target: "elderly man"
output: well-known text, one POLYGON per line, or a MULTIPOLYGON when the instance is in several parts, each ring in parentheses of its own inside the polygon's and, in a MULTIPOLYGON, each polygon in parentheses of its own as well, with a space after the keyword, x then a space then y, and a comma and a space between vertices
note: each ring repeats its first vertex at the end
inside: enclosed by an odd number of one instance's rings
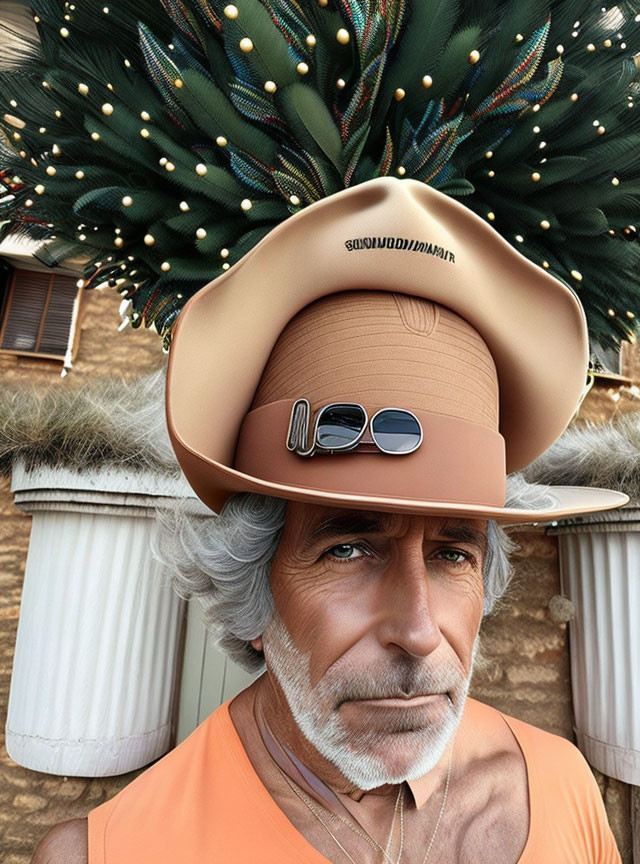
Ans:
POLYGON ((404 864, 483 862, 494 864, 605 864, 620 861, 594 778, 574 745, 470 699, 468 693, 481 620, 507 588, 509 541, 499 523, 523 523, 621 505, 626 497, 605 490, 537 489, 505 476, 536 458, 561 432, 575 408, 585 373, 585 322, 574 293, 521 257, 464 207, 421 184, 382 178, 344 191, 292 217, 186 307, 172 346, 167 396, 169 430, 181 465, 198 496, 221 516, 198 524, 179 514, 163 553, 180 593, 200 595, 222 647, 249 669, 267 668, 254 684, 212 714, 188 739, 87 818, 58 826, 41 842, 33 864, 189 864, 217 862, 404 864))

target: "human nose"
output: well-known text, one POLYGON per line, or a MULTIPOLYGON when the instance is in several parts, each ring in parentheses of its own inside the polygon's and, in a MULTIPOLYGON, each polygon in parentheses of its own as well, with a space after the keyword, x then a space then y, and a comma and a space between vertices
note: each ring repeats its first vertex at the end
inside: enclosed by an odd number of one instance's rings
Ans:
POLYGON ((433 592, 420 543, 420 548, 413 548, 396 557, 389 565, 380 584, 378 638, 383 647, 400 650, 415 657, 425 657, 438 647, 442 638, 435 614, 433 592))

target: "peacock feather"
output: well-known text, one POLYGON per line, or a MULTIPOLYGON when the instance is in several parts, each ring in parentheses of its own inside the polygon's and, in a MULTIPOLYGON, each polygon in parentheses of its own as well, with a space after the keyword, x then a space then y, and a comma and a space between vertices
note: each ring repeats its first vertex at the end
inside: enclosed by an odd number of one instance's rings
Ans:
POLYGON ((241 258, 278 223, 319 199, 379 175, 417 179, 459 198, 526 256, 574 288, 583 302, 593 340, 607 347, 635 334, 640 266, 640 9, 637 0, 623 0, 611 8, 588 0, 348 0, 145 0, 98 3, 63 0, 21 0, 33 17, 33 32, 0 67, 0 236, 25 235, 42 241, 37 256, 52 267, 70 256, 83 256, 86 287, 109 283, 128 301, 132 326, 155 325, 168 346, 173 325, 186 299, 241 258))

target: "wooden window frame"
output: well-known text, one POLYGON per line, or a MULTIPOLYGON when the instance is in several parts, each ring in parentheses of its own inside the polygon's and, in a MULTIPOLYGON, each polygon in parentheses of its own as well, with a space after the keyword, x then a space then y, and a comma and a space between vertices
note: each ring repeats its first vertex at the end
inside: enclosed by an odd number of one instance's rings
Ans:
MULTIPOLYGON (((64 353, 58 354, 41 353, 37 351, 41 341, 50 300, 55 285, 55 281, 61 274, 52 273, 49 277, 49 281, 34 351, 0 347, 0 354, 7 354, 46 359, 64 362, 66 355, 66 348, 64 353)), ((10 277, 9 285, 5 301, 1 310, 2 318, 0 322, 0 345, 2 344, 10 314, 17 278, 21 272, 29 272, 29 268, 14 267, 10 277)), ((71 361, 75 360, 79 343, 79 321, 82 302, 83 289, 78 287, 74 303, 78 305, 77 314, 71 318, 67 346, 70 340, 72 345, 71 356, 71 361)), ((63 274, 68 278, 74 278, 68 274, 63 274)))

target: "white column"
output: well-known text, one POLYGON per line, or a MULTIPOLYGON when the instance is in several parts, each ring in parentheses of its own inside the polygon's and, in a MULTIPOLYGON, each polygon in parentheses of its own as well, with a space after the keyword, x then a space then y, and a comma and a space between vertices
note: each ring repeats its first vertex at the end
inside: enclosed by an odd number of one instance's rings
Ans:
POLYGON ((125 773, 145 765, 164 754, 172 744, 180 645, 185 605, 174 592, 151 553, 150 542, 157 525, 153 518, 154 508, 180 495, 193 494, 184 481, 111 469, 80 474, 64 469, 39 469, 29 472, 17 465, 11 483, 17 506, 33 514, 7 717, 6 741, 8 754, 17 763, 36 771, 71 776, 106 776, 125 773))
POLYGON ((634 785, 640 785, 640 509, 624 508, 564 522, 550 530, 558 534, 561 572, 564 593, 571 599, 575 607, 575 617, 570 626, 570 647, 573 702, 578 745, 590 763, 604 774, 634 785))

